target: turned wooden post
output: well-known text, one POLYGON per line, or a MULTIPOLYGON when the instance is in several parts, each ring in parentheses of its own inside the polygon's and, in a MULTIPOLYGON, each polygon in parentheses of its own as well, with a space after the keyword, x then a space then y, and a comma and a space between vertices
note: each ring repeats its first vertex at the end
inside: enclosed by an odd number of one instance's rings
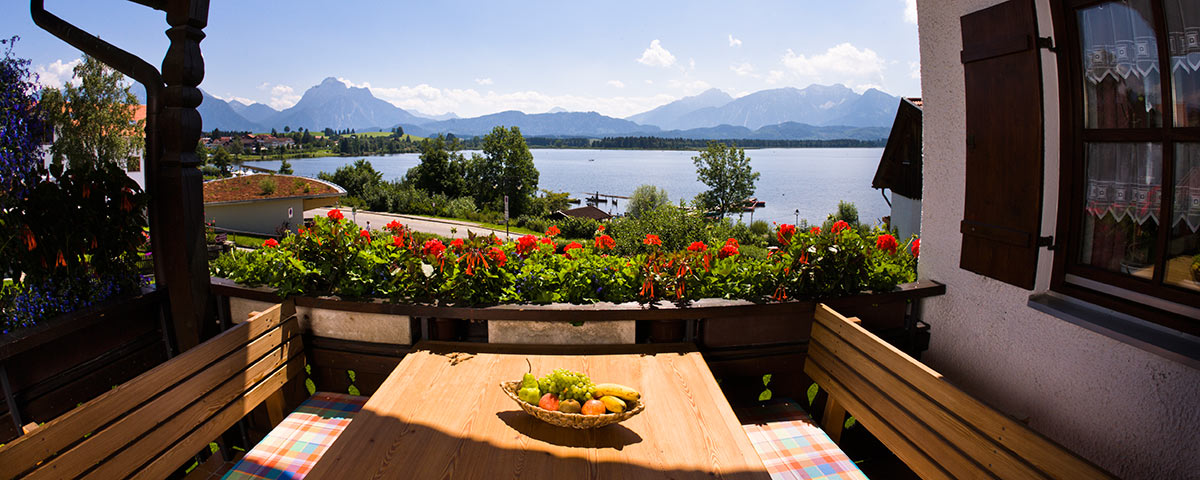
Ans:
POLYGON ((196 345, 213 330, 208 324, 214 313, 210 300, 208 266, 203 224, 202 174, 197 169, 199 161, 194 152, 201 134, 202 120, 196 108, 202 102, 202 94, 198 87, 204 76, 204 63, 199 44, 205 36, 202 29, 206 26, 209 0, 168 0, 165 4, 167 22, 170 26, 166 33, 171 42, 162 65, 162 75, 164 83, 162 107, 158 120, 159 136, 163 150, 156 173, 159 208, 158 231, 166 263, 165 278, 159 280, 167 287, 178 349, 185 350, 196 345))

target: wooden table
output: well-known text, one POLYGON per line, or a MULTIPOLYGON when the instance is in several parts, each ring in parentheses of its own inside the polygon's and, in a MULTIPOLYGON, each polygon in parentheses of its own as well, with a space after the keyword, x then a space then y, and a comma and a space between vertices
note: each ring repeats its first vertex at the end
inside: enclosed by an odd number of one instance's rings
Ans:
POLYGON ((406 356, 312 470, 307 479, 376 478, 524 478, 537 479, 614 478, 770 478, 701 355, 691 345, 654 346, 657 353, 647 355, 649 345, 618 346, 582 355, 579 346, 563 347, 528 347, 481 344, 445 344, 425 341, 406 356), (626 384, 642 392, 647 410, 625 422, 593 430, 575 430, 548 425, 522 411, 499 387, 501 381, 518 380, 528 369, 526 359, 538 377, 560 367, 585 373, 594 381, 626 384))

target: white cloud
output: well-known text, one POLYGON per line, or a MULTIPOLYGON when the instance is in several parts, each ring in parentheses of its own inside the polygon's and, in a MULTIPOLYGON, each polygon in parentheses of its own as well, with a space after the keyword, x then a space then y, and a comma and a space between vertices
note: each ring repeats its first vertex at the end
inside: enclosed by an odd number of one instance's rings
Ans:
POLYGON ((644 111, 677 99, 672 95, 596 97, 573 95, 553 95, 535 91, 499 92, 491 91, 483 92, 473 89, 438 88, 427 84, 413 86, 387 87, 372 87, 371 91, 375 96, 407 110, 426 112, 454 112, 461 116, 476 116, 508 110, 519 110, 527 112, 544 112, 558 106, 568 111, 596 111, 602 114, 617 117, 623 117, 644 111))
POLYGON ((883 86, 876 84, 859 84, 861 85, 856 85, 851 88, 854 91, 859 94, 861 94, 866 91, 873 88, 878 90, 883 91, 883 86))
MULTIPOLYGON (((282 110, 295 105, 300 99, 302 95, 295 92, 293 88, 289 86, 280 84, 272 84, 265 82, 259 86, 258 89, 267 92, 271 99, 265 103, 276 110, 282 110)), ((339 78, 343 83, 353 86, 349 81, 339 78)), ((368 88, 370 84, 364 84, 364 88, 368 88)))
POLYGON ((731 34, 728 35, 729 46, 732 47, 738 47, 742 46, 742 40, 736 38, 731 34))
POLYGON ((651 42, 649 47, 643 53, 641 57, 637 59, 637 62, 650 66, 659 67, 669 67, 675 64, 676 58, 671 53, 661 46, 660 40, 656 39, 651 42))
POLYGON ((777 70, 771 70, 767 76, 765 80, 769 84, 776 84, 783 80, 784 76, 784 72, 777 70))
POLYGON ((694 58, 689 58, 689 70, 694 70, 696 66, 696 62, 695 62, 694 58))
POLYGON ((608 85, 617 88, 624 88, 625 84, 621 81, 617 80, 608 80, 610 81, 606 82, 608 85))
POLYGON ((680 92, 684 95, 693 95, 712 88, 712 87, 709 83, 702 80, 670 80, 668 82, 668 86, 673 89, 680 92))
POLYGON ((802 83, 841 83, 847 85, 883 84, 883 73, 886 63, 877 53, 868 48, 859 49, 848 43, 841 43, 820 54, 809 56, 797 54, 789 48, 780 60, 786 70, 802 83))
POLYGON ((235 100, 242 103, 246 105, 250 105, 256 102, 251 99, 244 97, 236 96, 231 94, 223 95, 225 96, 214 94, 210 92, 209 95, 215 98, 225 101, 235 100))
POLYGON ((359 88, 370 88, 371 86, 369 82, 364 82, 360 84, 356 84, 348 79, 341 77, 336 78, 343 83, 348 87, 359 88))
POLYGON ((59 88, 63 87, 66 82, 71 81, 74 77, 73 69, 81 63, 82 59, 77 59, 64 63, 60 58, 54 62, 46 65, 39 65, 34 68, 34 72, 38 77, 38 83, 45 87, 59 88))
POLYGON ((919 61, 909 61, 910 73, 910 78, 917 79, 915 80, 920 80, 921 76, 921 66, 919 61))
POLYGON ((474 80, 476 84, 483 86, 493 85, 493 81, 490 77, 488 78, 477 78, 474 80))
POLYGON ((904 21, 916 25, 918 22, 918 13, 917 9, 916 0, 904 0, 905 4, 904 14, 904 21))
POLYGON ((756 78, 761 76, 754 73, 754 67, 749 63, 740 63, 742 64, 732 65, 728 68, 735 73, 740 76, 748 76, 756 78))

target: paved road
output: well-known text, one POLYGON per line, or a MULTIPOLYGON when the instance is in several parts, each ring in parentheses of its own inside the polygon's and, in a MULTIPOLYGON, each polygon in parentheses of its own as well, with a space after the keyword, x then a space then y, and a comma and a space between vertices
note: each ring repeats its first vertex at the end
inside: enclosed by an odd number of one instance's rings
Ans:
MULTIPOLYGON (((365 211, 353 212, 349 209, 342 208, 345 219, 354 221, 362 228, 369 228, 375 230, 381 229, 387 224, 394 220, 398 221, 414 231, 431 233, 450 238, 460 237, 466 238, 468 230, 479 235, 494 233, 501 239, 505 239, 505 232, 501 230, 494 230, 480 226, 474 223, 417 216, 365 211)), ((305 211, 305 217, 314 217, 326 215, 330 208, 319 208, 305 211)), ((514 239, 520 235, 514 234, 509 237, 514 239)))

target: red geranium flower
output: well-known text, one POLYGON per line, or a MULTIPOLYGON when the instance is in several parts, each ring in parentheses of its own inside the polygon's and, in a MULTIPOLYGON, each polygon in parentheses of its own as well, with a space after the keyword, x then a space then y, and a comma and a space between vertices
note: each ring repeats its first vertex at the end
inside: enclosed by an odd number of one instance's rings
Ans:
POLYGON ((601 232, 605 231, 605 228, 607 228, 603 225, 599 225, 597 229, 601 232))
POLYGON ((736 243, 728 243, 723 246, 718 252, 719 258, 725 258, 739 254, 738 247, 736 243))
POLYGON ((445 245, 438 239, 430 239, 424 243, 422 251, 424 255, 432 255, 440 257, 446 249, 445 245))
POLYGON ((815 226, 811 228, 809 233, 812 235, 820 235, 821 233, 821 229, 819 226, 815 226))
POLYGON ((365 238, 368 243, 371 239, 371 236, 369 231, 367 230, 361 230, 359 235, 361 238, 365 238))
POLYGON ((725 241, 725 245, 732 245, 735 249, 739 247, 740 247, 740 245, 738 241, 734 238, 728 238, 726 242, 725 241))
POLYGON ((493 235, 492 238, 494 244, 498 245, 502 245, 503 243, 503 241, 496 236, 493 235))
POLYGON ((539 243, 553 247, 555 247, 555 245, 554 241, 550 238, 544 238, 546 237, 538 239, 539 243))
POLYGON ((920 243, 919 238, 913 240, 911 247, 911 252, 914 258, 919 257, 920 243))
POLYGON ((338 221, 342 220, 344 217, 342 213, 339 209, 332 209, 327 213, 327 217, 331 220, 338 221))
POLYGON ((595 248, 599 250, 612 250, 615 246, 615 240, 611 237, 607 235, 601 235, 595 239, 595 248))
POLYGON ((499 248, 495 247, 491 247, 488 251, 488 255, 496 264, 496 265, 501 267, 504 266, 507 260, 506 254, 499 248))
POLYGON ((877 246, 880 250, 887 251, 890 255, 895 255, 898 247, 899 246, 897 240, 891 234, 883 234, 878 237, 876 242, 877 246))
POLYGON ((402 229, 403 225, 396 220, 392 220, 391 222, 385 225, 385 229, 394 233, 396 233, 402 229))
POLYGON ((839 220, 831 226, 831 233, 837 234, 850 228, 849 224, 845 221, 839 220))
POLYGON ((404 245, 404 238, 401 236, 393 236, 392 238, 393 244, 393 246, 398 247, 403 247, 404 245))
POLYGON ((273 248, 278 246, 279 244, 275 239, 271 238, 270 238, 265 241, 264 240, 263 246, 269 248, 273 248))
POLYGON ((564 255, 568 258, 572 258, 569 252, 573 249, 578 249, 582 248, 582 245, 576 242, 571 242, 564 247, 564 255))
POLYGON ((545 233, 545 235, 552 237, 557 235, 561 233, 560 229, 556 226, 550 226, 545 233))
POLYGON ((303 235, 306 233, 306 229, 302 228, 300 228, 297 230, 297 234, 302 236, 303 235))
POLYGON ((452 248, 457 252, 461 252, 464 246, 464 241, 460 238, 456 238, 451 241, 450 246, 452 248))
POLYGON ((519 255, 526 255, 536 248, 537 240, 533 235, 526 235, 521 237, 517 241, 516 250, 519 255))
POLYGON ((29 227, 26 224, 22 229, 22 236, 28 251, 31 251, 36 248, 37 244, 35 237, 33 233, 29 227))
POLYGON ((689 245, 687 249, 688 251, 699 252, 705 251, 708 247, 704 243, 699 241, 695 241, 689 245))
POLYGON ((661 246, 661 241, 658 235, 651 234, 647 234, 643 242, 646 245, 656 245, 661 246))
POLYGON ((795 225, 787 224, 781 224, 777 230, 777 239, 781 245, 786 245, 790 244, 792 238, 795 233, 796 228, 795 225))

